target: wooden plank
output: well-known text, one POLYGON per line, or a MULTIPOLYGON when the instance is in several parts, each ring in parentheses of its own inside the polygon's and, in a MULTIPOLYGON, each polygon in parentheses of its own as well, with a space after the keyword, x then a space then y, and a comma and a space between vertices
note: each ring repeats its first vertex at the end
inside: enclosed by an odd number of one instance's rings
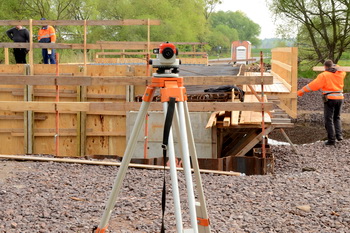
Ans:
MULTIPOLYGON (((73 159, 53 158, 37 157, 33 156, 29 156, 7 155, 0 155, 0 159, 11 159, 16 160, 31 161, 52 162, 72 163, 81 164, 97 165, 110 166, 120 166, 121 164, 122 163, 116 162, 96 161, 77 159, 73 159)), ((204 173, 214 174, 227 175, 236 176, 240 176, 243 174, 236 172, 232 172, 218 171, 212 170, 200 169, 199 172, 204 173)), ((151 165, 135 164, 131 163, 127 166, 135 168, 148 169, 164 169, 164 167, 164 166, 151 165)), ((183 168, 177 167, 176 169, 179 171, 183 171, 183 168)), ((167 166, 166 165, 165 169, 169 170, 171 168, 167 166)), ((190 170, 193 171, 193 169, 190 170)))
POLYGON ((4 50, 5 64, 8 65, 9 63, 9 49, 8 48, 4 48, 4 50))
MULTIPOLYGON (((238 125, 239 121, 240 113, 240 111, 232 111, 231 114, 231 125, 233 126, 238 125)), ((233 103, 234 102, 241 102, 237 99, 234 99, 233 103)))
POLYGON ((270 51, 273 52, 278 52, 287 53, 291 53, 292 49, 292 47, 277 47, 279 48, 274 48, 270 51))
POLYGON ((206 126, 206 128, 210 128, 216 124, 213 123, 216 123, 216 117, 219 112, 215 111, 217 112, 213 112, 210 117, 206 126))
MULTIPOLYGON (((56 85, 55 79, 58 85, 79 85, 83 86, 98 85, 144 85, 151 82, 152 77, 138 76, 133 77, 127 76, 102 77, 82 76, 71 76, 63 75, 58 76, 52 75, 45 75, 41 76, 33 75, 26 76, 20 75, 0 75, 0 84, 7 85, 56 85)), ((261 77, 257 76, 194 76, 190 77, 190 76, 185 78, 185 85, 230 85, 234 84, 238 85, 249 84, 259 84, 261 81, 261 77)), ((273 84, 273 77, 264 76, 264 83, 269 84, 273 84)))
POLYGON ((30 74, 28 78, 28 76, 20 75, 1 75, 0 78, 0 84, 3 85, 40 85, 38 84, 47 85, 55 85, 55 78, 44 76, 31 76, 30 74))
MULTIPOLYGON (((246 111, 242 111, 241 113, 240 124, 261 124, 262 120, 262 113, 260 112, 246 111)), ((251 102, 259 103, 258 99, 253 95, 245 95, 245 97, 244 101, 251 102)), ((271 123, 271 119, 268 113, 266 112, 264 114, 264 119, 265 123, 271 123)), ((266 95, 265 97, 265 102, 266 100, 266 95)), ((260 105, 261 107, 261 102, 260 105)), ((264 110, 266 111, 266 109, 264 110)), ((265 103, 264 104, 265 106, 265 103)))
POLYGON ((283 83, 283 84, 288 90, 290 92, 292 88, 292 85, 290 84, 280 76, 276 73, 273 71, 271 71, 271 74, 281 82, 283 83))
MULTIPOLYGON (((147 42, 149 41, 98 41, 95 43, 100 44, 105 44, 122 45, 126 45, 126 46, 131 44, 134 45, 146 45, 149 43, 150 46, 159 46, 159 45, 164 43, 164 41, 154 42, 156 41, 151 42, 153 41, 147 42)), ((175 45, 204 45, 209 44, 206 42, 171 42, 175 45)), ((126 49, 128 49, 127 47, 126 49)))
POLYGON ((224 117, 223 124, 224 127, 227 127, 231 125, 230 118, 231 117, 224 117))
POLYGON ((220 116, 221 116, 225 115, 225 111, 221 111, 217 114, 220 116))
MULTIPOLYGON (((253 138, 255 139, 250 140, 250 142, 241 149, 235 156, 243 156, 249 151, 258 143, 262 140, 263 133, 261 132, 255 137, 253 138)), ((274 128, 273 126, 270 126, 265 129, 265 135, 267 135, 271 132, 272 132, 274 128)))
MULTIPOLYGON (((89 132, 85 135, 90 136, 112 136, 116 137, 117 136, 126 136, 126 132, 125 131, 123 131, 118 132, 89 132)), ((77 133, 75 129, 71 129, 75 131, 73 132, 63 130, 65 129, 60 129, 60 133, 59 135, 60 137, 71 136, 77 136, 77 133)), ((34 135, 36 137, 54 137, 56 133, 54 132, 35 132, 34 135)), ((24 132, 14 132, 10 130, 11 131, 5 131, 2 129, 1 128, 0 133, 11 133, 12 136, 19 136, 23 137, 24 136, 24 132)))
MULTIPOLYGON (((340 66, 342 67, 337 67, 337 70, 341 71, 350 72, 350 67, 348 66, 340 66)), ((325 71, 325 70, 324 66, 315 66, 317 67, 313 67, 312 70, 315 71, 321 72, 325 71)))
MULTIPOLYGON (((0 110, 5 111, 13 111, 18 112, 25 111, 48 112, 55 112, 57 108, 61 112, 76 112, 83 111, 89 113, 104 113, 116 111, 138 111, 142 103, 138 102, 127 102, 129 103, 117 102, 113 103, 109 102, 58 102, 60 103, 52 102, 40 102, 4 101, 0 101, 0 110)), ((228 111, 242 110, 247 111, 261 111, 261 104, 252 102, 237 103, 229 102, 189 102, 188 105, 190 111, 195 112, 203 112, 223 110, 228 111)), ((162 103, 158 103, 152 102, 150 106, 149 111, 163 111, 162 103)), ((272 103, 265 103, 265 110, 268 111, 273 110, 274 106, 272 103)))
MULTIPOLYGON (((147 20, 139 19, 128 19, 124 20, 87 20, 86 24, 88 25, 101 26, 109 25, 110 26, 117 26, 138 25, 147 25, 147 20)), ((32 20, 32 25, 37 25, 42 26, 46 25, 65 26, 83 26, 84 24, 84 20, 44 20, 46 21, 38 20, 32 20)), ((12 26, 21 25, 29 25, 29 20, 0 20, 0 26, 5 26, 14 25, 12 26)), ((150 25, 160 25, 161 21, 159 20, 150 20, 150 25)))
MULTIPOLYGON (((100 56, 113 56, 130 55, 146 55, 149 53, 145 52, 97 52, 96 55, 97 59, 100 56)), ((205 52, 183 52, 179 53, 178 57, 181 57, 183 55, 191 55, 200 56, 207 55, 207 53, 205 52)), ((156 46, 158 46, 157 44, 156 46)))
POLYGON ((96 53, 97 58, 99 56, 105 56, 108 55, 106 56, 120 55, 118 56, 123 55, 146 55, 149 53, 145 52, 100 52, 96 53))

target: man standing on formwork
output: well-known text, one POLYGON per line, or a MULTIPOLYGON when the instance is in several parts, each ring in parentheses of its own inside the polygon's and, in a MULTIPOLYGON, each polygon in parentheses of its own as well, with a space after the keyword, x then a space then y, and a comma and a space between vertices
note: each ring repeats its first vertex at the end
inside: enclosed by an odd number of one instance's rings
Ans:
POLYGON ((342 107, 344 100, 343 91, 344 83, 344 79, 346 75, 346 72, 337 70, 338 65, 336 67, 330 59, 324 62, 325 71, 318 75, 317 78, 305 86, 297 92, 297 96, 302 96, 306 92, 321 90, 323 95, 324 105, 324 115, 325 127, 327 132, 327 136, 328 140, 324 143, 327 146, 335 145, 336 140, 340 141, 343 140, 342 131, 341 121, 340 116, 342 107))
MULTIPOLYGON (((19 25, 6 31, 7 36, 12 40, 15 42, 24 43, 28 43, 29 41, 29 32, 26 28, 21 26, 22 25, 19 25)), ((26 54, 28 53, 28 49, 24 48, 14 48, 13 51, 15 59, 17 64, 26 64, 26 54)))
MULTIPOLYGON (((56 35, 54 27, 53 27, 49 25, 44 25, 39 31, 38 35, 38 39, 39 43, 55 43, 56 41, 56 35)), ((42 49, 42 53, 43 59, 44 64, 56 64, 55 55, 55 50, 53 49, 42 49)), ((45 18, 41 18, 41 20, 46 20, 45 18)))

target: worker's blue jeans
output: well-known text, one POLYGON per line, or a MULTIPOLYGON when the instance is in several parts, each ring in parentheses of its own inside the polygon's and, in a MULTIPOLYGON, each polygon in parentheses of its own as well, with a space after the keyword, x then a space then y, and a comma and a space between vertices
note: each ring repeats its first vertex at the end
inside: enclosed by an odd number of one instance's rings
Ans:
POLYGON ((42 53, 43 59, 44 64, 56 64, 55 55, 55 50, 53 49, 51 50, 51 54, 48 54, 48 50, 46 49, 42 49, 42 53))
POLYGON ((342 130, 340 114, 341 114, 342 107, 344 100, 342 99, 333 100, 335 99, 329 99, 328 101, 324 103, 324 115, 325 127, 327 131, 327 135, 329 143, 330 142, 335 142, 336 139, 342 139, 342 130))

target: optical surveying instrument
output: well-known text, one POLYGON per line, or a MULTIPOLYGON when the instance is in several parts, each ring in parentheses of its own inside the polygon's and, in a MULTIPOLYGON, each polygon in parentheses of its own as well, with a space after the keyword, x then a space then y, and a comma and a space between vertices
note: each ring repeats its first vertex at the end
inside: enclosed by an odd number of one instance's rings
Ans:
MULTIPOLYGON (((157 68, 157 72, 153 74, 152 80, 150 85, 148 85, 142 99, 143 100, 140 108, 119 169, 110 195, 108 200, 100 223, 94 231, 96 233, 102 233, 106 232, 109 219, 120 191, 128 166, 136 148, 137 139, 145 120, 149 106, 153 98, 156 89, 159 88, 165 117, 163 146, 164 169, 166 162, 166 155, 168 152, 173 197, 176 222, 176 233, 206 233, 210 232, 210 227, 199 168, 187 102, 186 88, 183 85, 183 78, 178 76, 180 61, 176 57, 178 54, 178 50, 173 43, 167 42, 160 44, 159 48, 152 50, 158 57, 149 61, 153 68, 157 68), (181 153, 181 157, 185 176, 187 193, 187 200, 191 222, 191 229, 183 229, 183 225, 177 174, 175 153, 172 126, 172 122, 178 139, 181 153), (198 200, 196 203, 194 193, 191 166, 192 163, 195 178, 198 200)), ((165 177, 164 179, 162 213, 162 228, 160 232, 165 232, 164 221, 165 197, 165 177)))

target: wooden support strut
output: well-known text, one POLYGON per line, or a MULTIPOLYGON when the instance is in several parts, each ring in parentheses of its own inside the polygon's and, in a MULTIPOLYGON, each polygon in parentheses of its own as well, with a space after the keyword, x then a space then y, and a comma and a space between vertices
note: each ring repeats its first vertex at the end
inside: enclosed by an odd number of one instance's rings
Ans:
MULTIPOLYGON (((264 105, 264 81, 262 77, 261 82, 261 97, 262 113, 262 158, 264 159, 266 158, 265 137, 266 139, 265 130, 265 121, 264 116, 265 112, 264 105)), ((263 76, 264 69, 263 64, 264 66, 263 59, 263 53, 261 50, 260 55, 261 60, 260 67, 261 76, 263 76)), ((264 162, 266 162, 265 159, 264 162)), ((265 175, 265 170, 264 173, 265 175)), ((264 165, 263 167, 265 167, 264 165)))

